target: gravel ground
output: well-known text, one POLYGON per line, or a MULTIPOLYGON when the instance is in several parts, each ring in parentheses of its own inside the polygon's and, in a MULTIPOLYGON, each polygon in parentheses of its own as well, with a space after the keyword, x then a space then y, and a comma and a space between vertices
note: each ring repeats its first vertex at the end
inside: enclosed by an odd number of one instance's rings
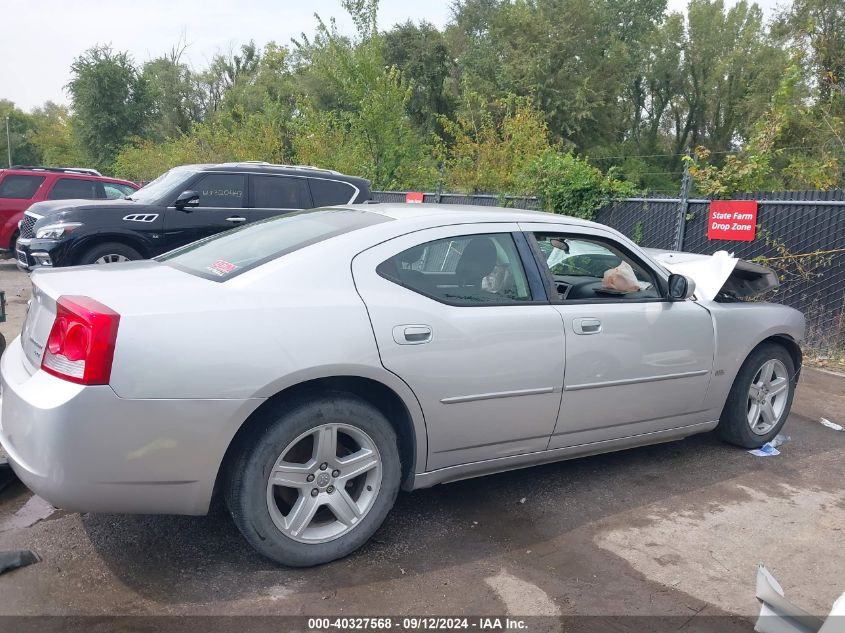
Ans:
MULTIPOLYGON (((0 615, 363 614, 631 615, 673 617, 672 631, 692 620, 702 625, 684 630, 747 631, 758 607, 753 595, 756 564, 765 562, 782 584, 791 600, 822 615, 845 589, 845 548, 841 547, 845 517, 845 434, 820 425, 820 416, 845 425, 845 378, 807 369, 785 432, 792 437, 778 457, 758 458, 703 434, 683 441, 527 469, 401 495, 394 511, 370 544, 344 560, 306 571, 280 568, 255 555, 219 508, 206 517, 90 515, 58 511, 29 527, 21 527, 18 513, 32 497, 18 482, 0 494, 0 550, 24 548, 37 551, 43 562, 0 576, 0 615)), ((30 283, 9 260, 0 264, 0 287, 7 292, 9 319, 0 329, 10 341, 19 330, 30 283)), ((36 502, 26 512, 39 512, 36 502)))

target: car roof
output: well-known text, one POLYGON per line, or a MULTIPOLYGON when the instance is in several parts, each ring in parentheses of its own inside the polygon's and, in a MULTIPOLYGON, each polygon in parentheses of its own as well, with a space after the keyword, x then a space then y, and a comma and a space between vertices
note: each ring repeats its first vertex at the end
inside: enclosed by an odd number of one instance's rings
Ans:
POLYGON ((265 161, 243 161, 238 162, 186 165, 181 167, 193 168, 199 171, 229 171, 236 170, 240 172, 267 174, 306 176, 320 178, 329 178, 369 184, 366 179, 358 177, 345 175, 340 172, 313 166, 273 164, 265 161))
POLYGON ((541 211, 490 206, 417 203, 366 203, 368 204, 346 205, 342 208, 358 209, 383 215, 394 220, 405 221, 431 220, 432 222, 453 221, 461 223, 504 222, 546 222, 606 229, 606 226, 584 219, 541 211))
POLYGON ((32 167, 18 167, 14 166, 11 168, 0 168, 0 176, 5 175, 19 175, 54 176, 57 178, 71 178, 89 180, 100 182, 109 182, 130 185, 137 189, 140 185, 128 180, 96 174, 83 168, 68 168, 32 167))

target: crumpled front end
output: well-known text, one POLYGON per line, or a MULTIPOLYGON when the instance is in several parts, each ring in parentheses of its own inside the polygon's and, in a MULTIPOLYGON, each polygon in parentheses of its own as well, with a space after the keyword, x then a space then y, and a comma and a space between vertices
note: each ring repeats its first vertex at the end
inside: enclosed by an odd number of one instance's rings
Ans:
POLYGON ((697 298, 725 302, 747 300, 779 287, 779 280, 774 270, 756 263, 737 258, 725 251, 719 251, 712 255, 707 255, 655 249, 645 249, 654 260, 673 273, 687 276, 695 281, 697 298))

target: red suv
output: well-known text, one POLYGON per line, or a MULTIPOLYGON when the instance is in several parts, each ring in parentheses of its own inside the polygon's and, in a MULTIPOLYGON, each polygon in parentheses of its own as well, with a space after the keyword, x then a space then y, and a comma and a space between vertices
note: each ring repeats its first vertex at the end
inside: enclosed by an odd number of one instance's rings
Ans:
POLYGON ((137 190, 139 186, 133 182, 104 177, 97 170, 78 168, 59 168, 15 166, 9 169, 0 169, 0 252, 14 252, 18 233, 18 225, 25 211, 34 203, 46 200, 77 199, 119 199, 137 190))

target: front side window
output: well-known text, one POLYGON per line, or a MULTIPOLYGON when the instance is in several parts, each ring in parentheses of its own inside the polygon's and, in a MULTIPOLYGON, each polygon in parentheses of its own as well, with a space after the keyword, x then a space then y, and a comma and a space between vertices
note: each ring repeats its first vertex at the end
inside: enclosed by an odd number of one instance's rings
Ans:
POLYGON ((0 198, 23 199, 30 199, 36 192, 45 179, 43 176, 7 175, 0 183, 0 198))
POLYGON ((46 198, 50 200, 83 199, 94 199, 103 196, 97 196, 100 183, 96 181, 74 178, 60 178, 56 182, 46 198))
POLYGON ((531 302, 532 298, 526 277, 514 240, 510 233, 469 235, 447 238, 424 243, 406 250, 383 262, 377 268, 378 274, 409 289, 447 304, 462 305, 501 304, 531 302))
POLYGON ((535 235, 542 257, 552 276, 559 300, 568 301, 639 300, 661 298, 660 291, 652 272, 609 241, 582 236, 537 233, 535 235))
POLYGON ((303 178, 280 176, 270 176, 252 175, 252 206, 257 208, 276 209, 306 209, 312 206, 307 180, 303 178))
POLYGON ((192 187, 199 195, 199 207, 228 208, 239 208, 243 206, 245 190, 245 176, 241 174, 210 173, 203 177, 192 187))

